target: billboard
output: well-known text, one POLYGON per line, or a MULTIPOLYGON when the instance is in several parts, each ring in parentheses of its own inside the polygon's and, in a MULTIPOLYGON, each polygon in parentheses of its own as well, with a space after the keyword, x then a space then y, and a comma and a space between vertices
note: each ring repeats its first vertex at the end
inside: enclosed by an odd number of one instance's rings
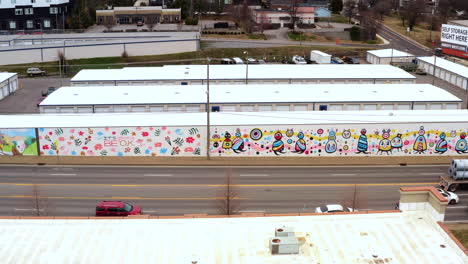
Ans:
POLYGON ((443 23, 441 31, 441 46, 443 49, 443 53, 453 55, 459 57, 468 58, 468 27, 454 25, 444 24, 443 23))

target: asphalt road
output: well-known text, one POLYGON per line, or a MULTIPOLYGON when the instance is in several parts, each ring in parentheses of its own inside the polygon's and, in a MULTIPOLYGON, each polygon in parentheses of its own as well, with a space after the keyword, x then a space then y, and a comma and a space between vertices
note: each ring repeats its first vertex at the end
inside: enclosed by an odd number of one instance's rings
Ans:
POLYGON ((432 54, 431 53, 410 41, 409 41, 400 35, 394 32, 385 26, 381 25, 383 26, 378 27, 378 34, 390 42, 390 44, 387 48, 392 48, 403 51, 406 51, 417 56, 429 56, 432 54))
MULTIPOLYGON (((97 202, 104 200, 121 200, 140 205, 146 213, 154 215, 179 215, 195 213, 221 214, 226 208, 225 203, 227 194, 235 197, 231 202, 230 210, 236 212, 291 213, 304 212, 313 212, 314 208, 323 204, 338 203, 361 210, 380 210, 393 209, 399 198, 399 186, 435 185, 438 181, 438 176, 447 170, 447 166, 437 166, 329 167, 238 167, 234 168, 222 167, 125 167, 77 166, 0 166, 0 215, 10 215, 27 216, 36 214, 39 208, 41 215, 66 216, 92 216, 97 202)), ((460 193, 461 204, 448 207, 446 221, 468 220, 468 204, 465 200, 467 193, 460 193)))

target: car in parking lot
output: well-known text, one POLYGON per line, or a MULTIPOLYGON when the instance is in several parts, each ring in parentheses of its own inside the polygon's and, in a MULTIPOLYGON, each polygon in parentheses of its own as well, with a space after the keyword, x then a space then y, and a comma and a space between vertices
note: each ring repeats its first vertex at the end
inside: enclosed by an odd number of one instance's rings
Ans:
POLYGON ((307 61, 302 57, 298 55, 294 55, 292 58, 292 63, 297 64, 307 64, 307 61))
POLYGON ((102 201, 96 206, 96 210, 95 215, 98 216, 122 216, 135 215, 139 215, 143 213, 141 207, 124 202, 120 201, 102 201))
POLYGON ((344 64, 344 61, 341 59, 337 57, 332 57, 331 62, 333 64, 344 64))
POLYGON ((449 204, 457 204, 459 202, 459 198, 458 195, 452 192, 443 190, 444 189, 437 188, 438 192, 442 194, 449 202, 449 204))
POLYGON ((345 207, 339 204, 330 204, 328 205, 323 205, 315 209, 315 213, 326 213, 343 212, 356 212, 357 210, 351 208, 345 207))
POLYGON ((45 70, 41 70, 40 68, 28 68, 26 72, 28 76, 32 77, 35 76, 45 76, 47 74, 45 70))
POLYGON ((416 74, 421 75, 427 75, 426 71, 420 68, 417 68, 415 71, 416 74))

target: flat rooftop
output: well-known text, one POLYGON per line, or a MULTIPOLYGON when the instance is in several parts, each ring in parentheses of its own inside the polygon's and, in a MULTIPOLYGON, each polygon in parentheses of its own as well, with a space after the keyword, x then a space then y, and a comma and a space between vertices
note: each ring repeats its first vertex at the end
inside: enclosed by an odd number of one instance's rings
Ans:
MULTIPOLYGON (((394 124, 449 123, 468 123, 468 110, 396 110, 394 111, 323 111, 291 112, 219 112, 210 114, 212 126, 285 125, 334 124, 394 124)), ((206 126, 207 113, 166 113, 126 113, 112 114, 106 113, 84 114, 38 114, 16 115, 0 115, 0 128, 38 128, 111 127, 158 126, 206 126)))
POLYGON ((18 74, 16 73, 4 72, 0 72, 0 82, 6 81, 7 80, 16 75, 18 74))
POLYGON ((404 212, 402 213, 386 213, 302 216, 180 219, 124 219, 74 220, 50 220, 42 219, 26 220, 0 219, 1 244, 0 255, 3 263, 177 263, 191 264, 194 260, 198 264, 239 263, 266 263, 277 264, 284 263, 307 264, 390 263, 412 264, 416 263, 433 264, 447 263, 454 264, 464 264, 464 256, 460 255, 455 243, 448 238, 428 214, 419 212, 404 212), (274 237, 276 229, 284 226, 293 228, 295 236, 302 239, 298 255, 272 255, 269 248, 269 241, 274 237))
MULTIPOLYGON (((343 64, 345 65, 329 64, 294 65, 280 64, 269 64, 265 65, 248 65, 248 79, 255 79, 348 79, 407 79, 414 80, 416 77, 399 68, 389 65, 343 64)), ((207 65, 169 65, 161 67, 129 67, 121 69, 108 69, 82 70, 71 79, 71 82, 102 81, 138 81, 161 80, 207 80, 207 65)), ((210 65, 209 70, 210 80, 234 80, 238 79, 242 80, 246 78, 247 65, 210 65)))
MULTIPOLYGON (((260 103, 307 103, 316 102, 320 103, 329 102, 343 103, 358 102, 463 102, 459 98, 440 88, 427 84, 299 84, 295 85, 273 84, 251 84, 247 85, 210 85, 210 100, 211 104, 260 103)), ((63 87, 54 92, 41 102, 40 106, 99 105, 162 104, 201 104, 206 103, 206 85, 192 85, 188 86, 170 85, 152 86, 77 86, 63 87)))
POLYGON ((366 52, 369 53, 381 58, 402 57, 414 57, 415 55, 409 53, 394 49, 382 49, 378 50, 370 50, 366 52))
MULTIPOLYGON (((465 66, 457 63, 452 62, 448 60, 438 57, 437 57, 435 62, 437 66, 443 69, 454 73, 463 77, 468 78, 468 67, 465 66)), ((434 65, 434 56, 427 56, 425 57, 418 57, 417 59, 425 62, 429 64, 434 65)))

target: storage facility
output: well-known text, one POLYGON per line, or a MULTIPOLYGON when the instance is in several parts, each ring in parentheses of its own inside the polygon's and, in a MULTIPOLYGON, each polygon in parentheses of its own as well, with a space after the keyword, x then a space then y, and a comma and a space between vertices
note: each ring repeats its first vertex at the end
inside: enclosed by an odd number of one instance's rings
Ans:
POLYGON ((99 85, 103 86, 134 85, 158 85, 162 84, 179 85, 206 84, 209 69, 209 80, 211 84, 290 84, 313 83, 357 83, 372 84, 395 83, 401 84, 406 83, 415 83, 416 78, 403 70, 389 65, 354 65, 350 64, 342 65, 297 65, 271 64, 255 65, 244 65, 200 65, 173 65, 158 67, 129 67, 121 69, 106 69, 82 70, 71 79, 71 86, 94 86, 99 85))
POLYGON ((319 64, 330 64, 331 62, 331 55, 328 54, 318 50, 312 50, 310 54, 310 60, 314 61, 319 64))
POLYGON ((380 64, 403 63, 410 63, 415 59, 415 55, 409 53, 394 49, 383 49, 379 50, 371 50, 367 51, 367 55, 366 58, 369 63, 374 64, 380 64))
POLYGON ((0 100, 4 98, 14 92, 18 89, 18 77, 17 73, 1 72, 0 73, 0 100))
MULTIPOLYGON (((210 85, 210 104, 212 112, 254 112, 277 111, 319 111, 382 110, 426 110, 460 109, 462 100, 442 89, 428 84, 333 84, 263 85, 255 84, 247 85, 210 85)), ((114 112, 204 112, 206 108, 206 85, 181 86, 177 85, 167 85, 165 86, 109 86, 99 87, 93 86, 79 87, 73 86, 60 88, 41 102, 39 107, 41 113, 91 113, 114 112)))
POLYGON ((468 67, 447 60, 439 57, 431 56, 433 57, 428 56, 428 57, 417 57, 418 67, 426 71, 427 74, 434 75, 438 78, 448 82, 452 84, 465 90, 468 90, 468 67), (436 66, 434 70, 434 62, 436 66))

